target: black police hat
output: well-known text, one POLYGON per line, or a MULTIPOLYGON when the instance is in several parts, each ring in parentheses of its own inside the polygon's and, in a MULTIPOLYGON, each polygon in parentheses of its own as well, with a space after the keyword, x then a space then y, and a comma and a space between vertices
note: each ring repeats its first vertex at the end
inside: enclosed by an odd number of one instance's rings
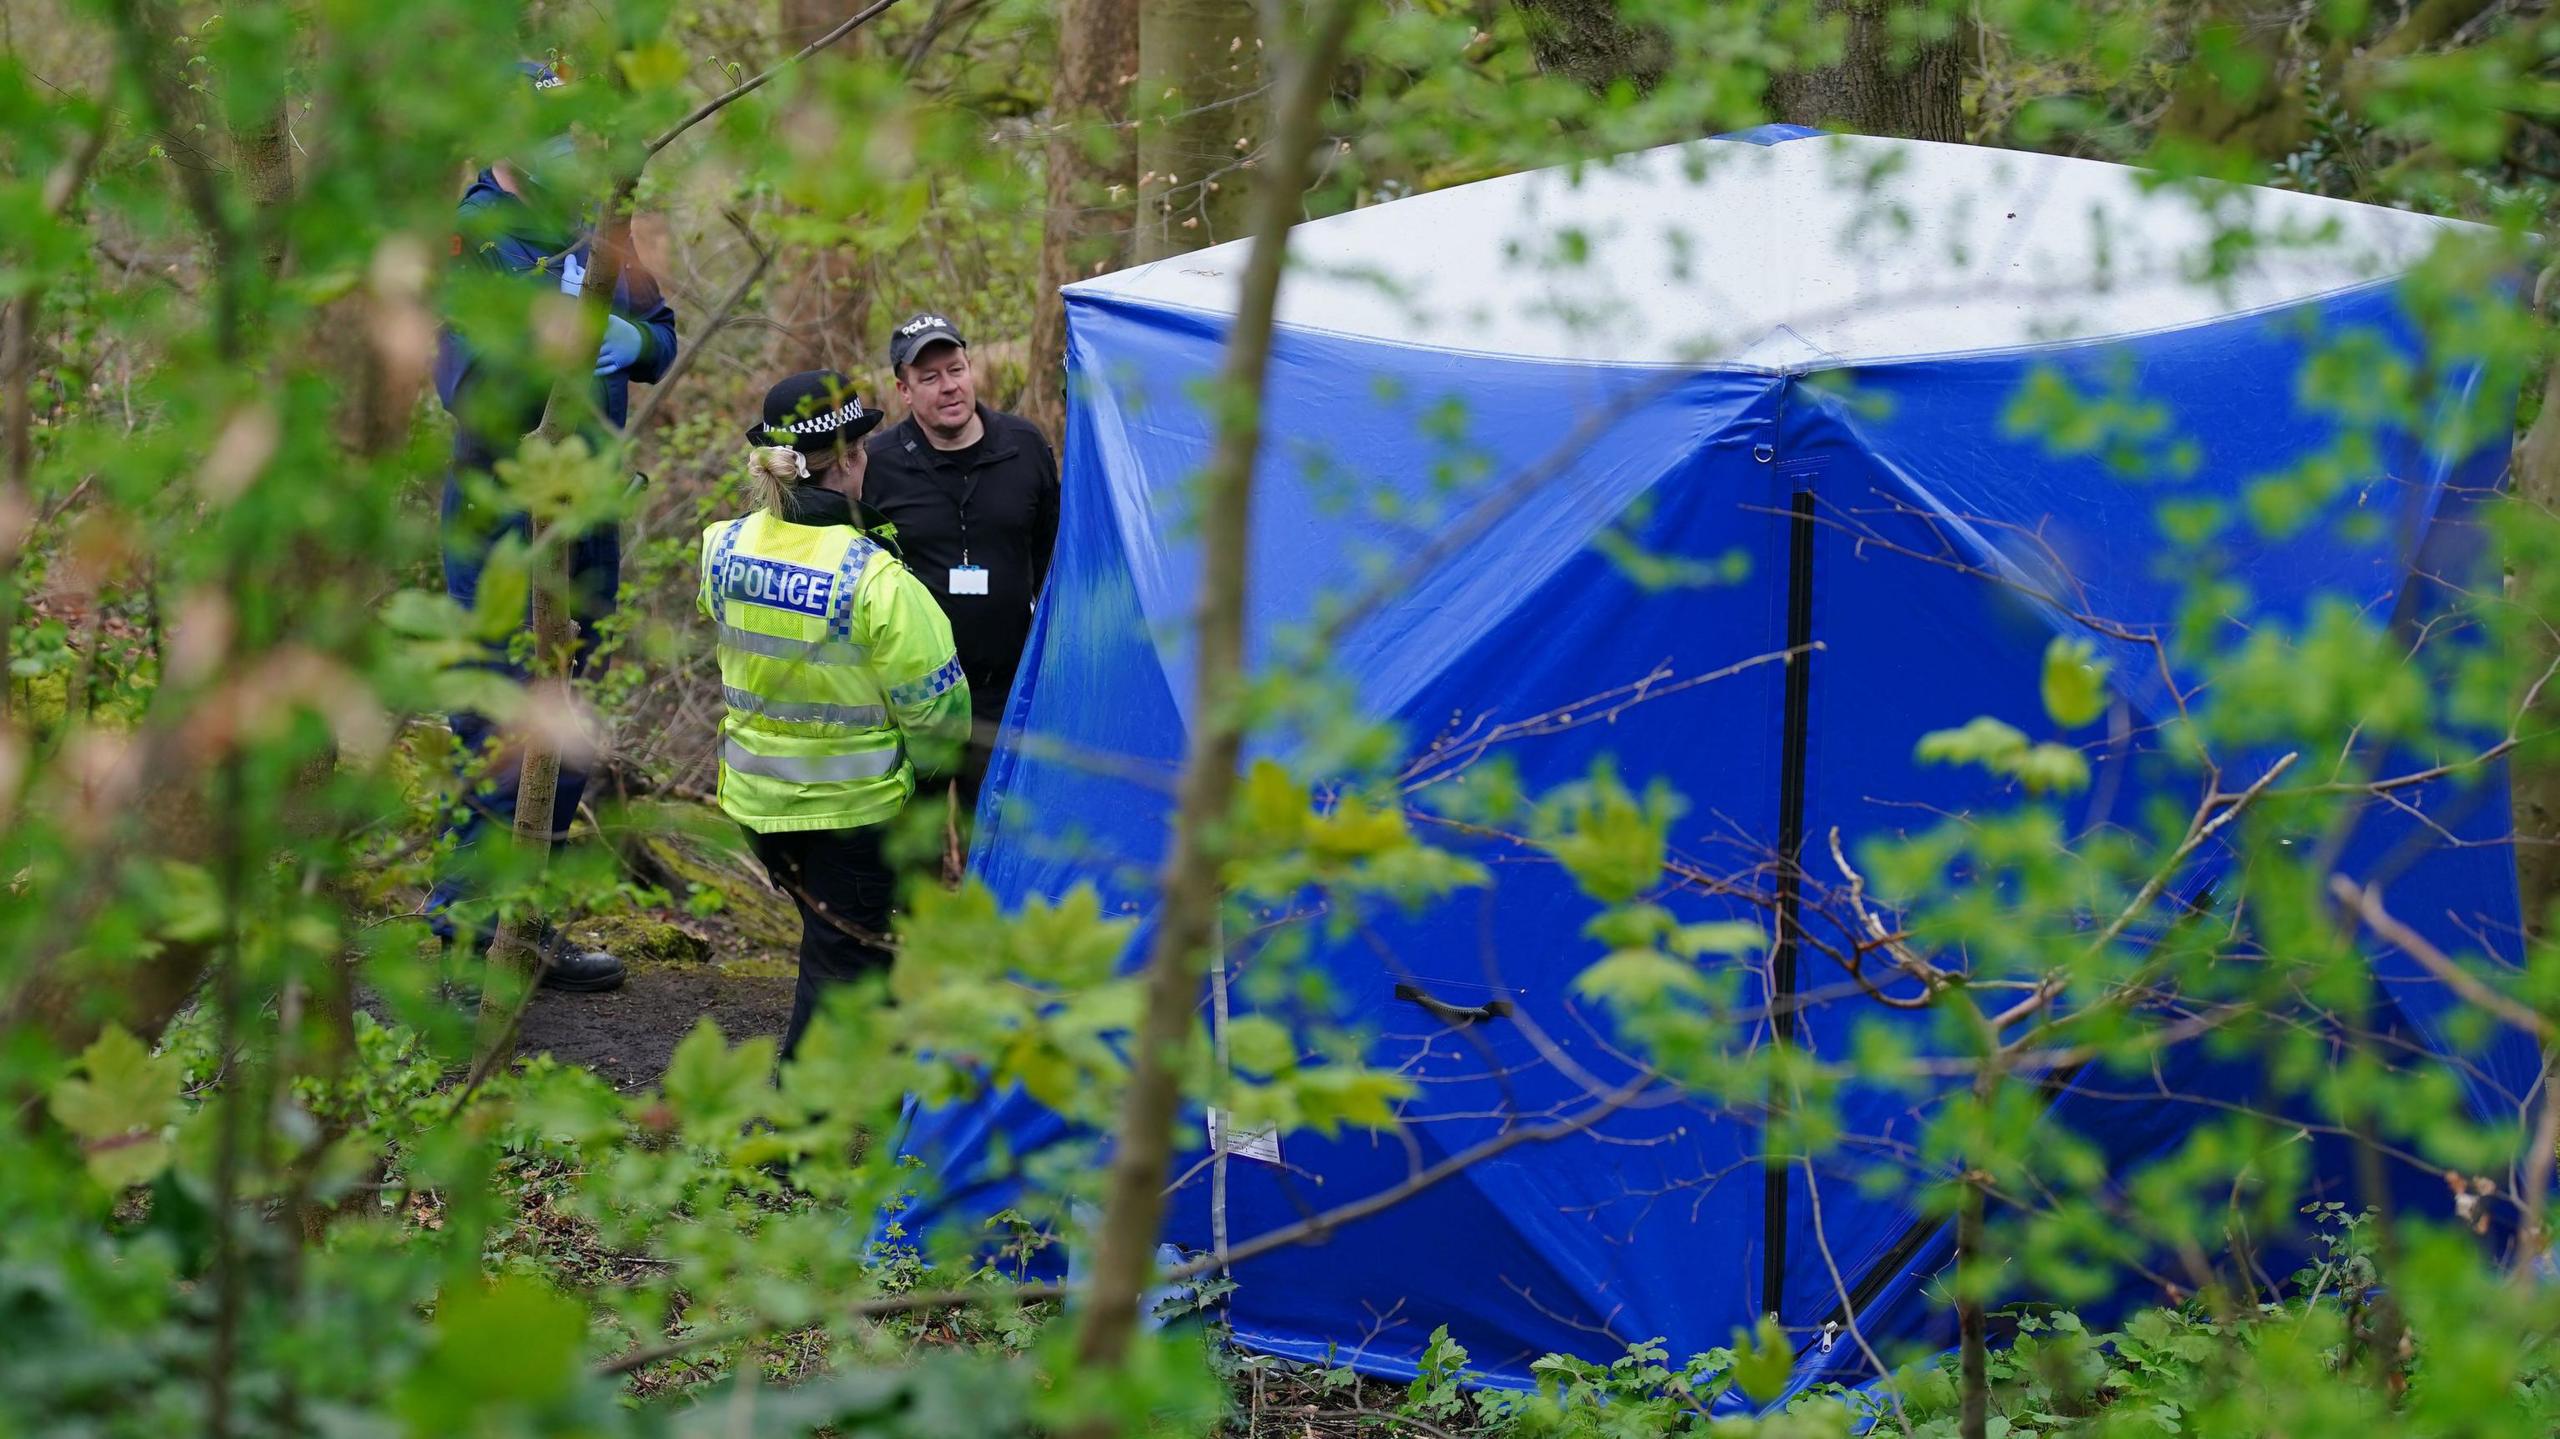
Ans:
POLYGON ((763 402, 763 419, 749 427, 747 434, 751 446, 786 445, 806 453, 823 452, 838 443, 855 441, 881 423, 881 412, 862 403, 850 379, 833 370, 812 370, 789 375, 771 386, 763 402))
POLYGON ((889 356, 893 372, 902 371, 926 346, 947 341, 964 349, 968 344, 949 320, 937 312, 922 312, 904 321, 893 331, 889 348, 889 356))

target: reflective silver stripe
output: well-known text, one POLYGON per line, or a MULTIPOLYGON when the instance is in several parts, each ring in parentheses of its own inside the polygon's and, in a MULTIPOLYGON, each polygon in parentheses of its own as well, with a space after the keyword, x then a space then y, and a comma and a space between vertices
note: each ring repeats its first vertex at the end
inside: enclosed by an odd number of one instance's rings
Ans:
POLYGON ((725 624, 718 626, 717 642, 722 646, 770 658, 842 665, 861 664, 868 658, 866 648, 848 641, 834 640, 810 641, 752 631, 725 624))
POLYGON ((793 702, 768 699, 738 688, 724 686, 724 696, 730 708, 784 722, 837 725, 852 728, 883 728, 887 722, 886 710, 877 706, 851 706, 817 702, 793 702))
POLYGON ((734 738, 724 739, 721 761, 732 771, 796 783, 812 783, 877 778, 895 772, 902 760, 902 752, 895 744, 882 749, 854 754, 808 757, 787 757, 758 754, 739 745, 734 738))

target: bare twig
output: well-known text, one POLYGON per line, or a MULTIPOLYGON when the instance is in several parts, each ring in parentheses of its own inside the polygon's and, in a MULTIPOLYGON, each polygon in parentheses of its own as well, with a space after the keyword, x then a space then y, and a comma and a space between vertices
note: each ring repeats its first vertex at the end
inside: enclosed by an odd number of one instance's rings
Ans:
MULTIPOLYGON (((2267 792, 2268 788, 2300 759, 2298 750, 2281 755, 2252 785, 2234 797, 2210 793, 2200 805, 2185 837, 2152 874, 2130 902, 2094 938, 2085 951, 2093 956, 2102 952, 2158 900, 2192 855, 2267 792)), ((2067 983, 2066 973, 2049 975, 2025 1000, 1989 1020, 1995 1035, 2051 1003, 2067 983)), ((2005 1046, 2009 1052, 2023 1051, 2048 1026, 2040 1026, 2005 1046)), ((2120 986, 2116 994, 2119 1000, 2133 986, 2120 986)))
POLYGON ((697 332, 692 342, 684 346, 651 388, 647 399, 624 427, 626 435, 635 440, 642 436, 671 391, 703 353, 709 339, 725 326, 749 293, 767 272, 776 253, 757 239, 746 220, 733 209, 724 207, 723 216, 737 231, 756 257, 754 264, 715 307, 708 322, 697 332))
POLYGON ((2377 935, 2402 951, 2468 1002, 2547 1043, 2555 1037, 2552 1021, 2468 972, 2425 937, 2388 912, 2378 892, 2370 886, 2361 886, 2345 875, 2331 875, 2329 893, 2377 935))
POLYGON ((691 128, 738 100, 762 87, 780 74, 841 40, 897 4, 899 0, 876 0, 873 4, 852 16, 793 55, 699 107, 649 143, 641 156, 644 164, 691 128))

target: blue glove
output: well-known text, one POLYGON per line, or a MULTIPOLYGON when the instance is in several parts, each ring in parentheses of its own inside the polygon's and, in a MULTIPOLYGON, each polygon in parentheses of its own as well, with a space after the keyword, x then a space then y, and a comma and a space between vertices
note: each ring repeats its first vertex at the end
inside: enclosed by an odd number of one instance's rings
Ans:
POLYGON ((596 376, 607 376, 626 370, 639 361, 645 349, 644 336, 639 328, 618 315, 608 315, 595 366, 596 376))

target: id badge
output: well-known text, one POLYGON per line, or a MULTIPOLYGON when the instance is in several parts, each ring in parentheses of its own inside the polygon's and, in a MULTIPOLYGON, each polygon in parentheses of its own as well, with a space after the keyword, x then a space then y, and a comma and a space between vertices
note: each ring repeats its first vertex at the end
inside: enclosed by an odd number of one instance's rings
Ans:
POLYGON ((949 572, 949 593, 953 595, 973 595, 982 596, 988 594, 988 572, 984 567, 972 565, 962 565, 951 568, 949 572))

